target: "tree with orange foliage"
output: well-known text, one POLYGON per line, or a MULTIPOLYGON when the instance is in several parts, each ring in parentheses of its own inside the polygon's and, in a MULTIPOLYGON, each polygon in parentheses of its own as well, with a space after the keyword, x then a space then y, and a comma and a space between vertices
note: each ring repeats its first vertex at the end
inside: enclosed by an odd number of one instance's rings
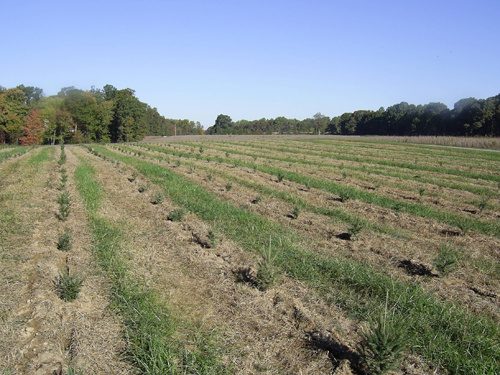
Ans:
POLYGON ((23 128, 24 136, 20 138, 21 145, 25 145, 25 146, 41 144, 43 139, 44 127, 44 123, 41 117, 41 111, 34 108, 30 113, 24 120, 25 125, 23 128))

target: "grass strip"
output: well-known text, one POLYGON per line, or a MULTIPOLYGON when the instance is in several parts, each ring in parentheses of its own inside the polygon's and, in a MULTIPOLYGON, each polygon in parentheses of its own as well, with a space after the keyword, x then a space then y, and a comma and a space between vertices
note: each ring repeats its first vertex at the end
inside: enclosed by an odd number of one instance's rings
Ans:
POLYGON ((40 151, 36 154, 32 156, 31 157, 28 161, 28 165, 33 166, 37 166, 42 163, 47 161, 51 161, 54 157, 55 148, 51 147, 42 147, 40 151))
MULTIPOLYGON (((461 229, 464 233, 470 230, 475 230, 487 235, 492 235, 500 238, 500 222, 496 221, 484 221, 474 218, 470 218, 466 216, 439 210, 416 203, 410 203, 395 199, 385 197, 359 189, 337 184, 333 182, 324 180, 316 179, 301 174, 276 167, 265 165, 256 164, 239 160, 232 160, 228 158, 217 157, 213 158, 205 156, 205 160, 221 162, 252 168, 271 175, 280 176, 290 181, 316 188, 334 194, 392 210, 396 212, 405 212, 413 215, 438 221, 461 229)), ((148 149, 187 158, 197 158, 194 154, 157 147, 151 146, 147 146, 148 149)))
POLYGON ((279 254, 277 260, 279 266, 291 276, 307 282, 321 290, 337 302, 341 302, 365 320, 377 313, 383 304, 386 297, 386 292, 390 290, 390 300, 394 314, 400 315, 407 323, 413 338, 412 349, 453 374, 485 374, 499 367, 500 355, 499 328, 491 318, 468 313, 454 303, 440 301, 414 284, 399 282, 377 273, 370 266, 353 261, 319 255, 295 246, 305 240, 283 226, 220 199, 214 194, 187 180, 164 167, 132 157, 115 153, 103 147, 95 146, 98 153, 134 167, 166 192, 175 203, 184 207, 218 228, 227 236, 239 243, 246 249, 257 252, 273 237, 272 245, 279 254))
POLYGON ((0 162, 11 158, 14 157, 20 156, 24 154, 33 148, 34 147, 17 147, 12 150, 10 150, 0 153, 0 162))
POLYGON ((122 259, 121 239, 123 235, 121 231, 97 213, 103 193, 101 186, 94 178, 95 170, 88 164, 82 161, 74 172, 78 188, 90 217, 90 225, 92 230, 94 251, 98 262, 109 277, 111 282, 112 298, 112 307, 122 316, 126 330, 126 336, 129 346, 126 353, 130 361, 137 367, 141 374, 224 374, 229 371, 219 362, 214 345, 206 345, 208 339, 201 340, 197 348, 187 350, 174 340, 173 335, 177 327, 176 320, 172 317, 169 307, 159 298, 155 292, 137 283, 130 274, 129 267, 122 259))

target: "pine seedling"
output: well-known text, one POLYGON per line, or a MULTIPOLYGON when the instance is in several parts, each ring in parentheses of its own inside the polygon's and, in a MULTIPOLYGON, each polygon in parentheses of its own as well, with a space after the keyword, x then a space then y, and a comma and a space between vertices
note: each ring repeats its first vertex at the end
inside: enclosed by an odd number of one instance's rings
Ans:
POLYGON ((68 266, 64 271, 60 273, 56 281, 56 288, 60 298, 66 302, 70 302, 76 299, 81 289, 83 283, 83 279, 76 275, 71 275, 68 266))
POLYGON ((152 204, 156 205, 160 204, 164 202, 164 197, 162 193, 157 193, 151 202, 152 204))
POLYGON ((362 340, 359 346, 359 351, 362 356, 362 362, 365 372, 368 374, 380 375, 385 374, 389 371, 394 369, 398 366, 401 359, 402 353, 406 348, 409 341, 406 325, 394 317, 388 317, 388 295, 387 293, 385 310, 376 321, 370 323, 370 327, 367 331, 361 332, 361 336, 362 340))
POLYGON ((210 248, 215 248, 217 245, 217 241, 218 237, 214 230, 208 230, 208 236, 210 243, 210 248))
POLYGON ((270 238, 268 251, 264 250, 261 252, 262 259, 259 263, 257 271, 256 284, 258 288, 262 291, 268 290, 270 288, 276 283, 280 276, 279 269, 275 266, 275 261, 279 253, 277 252, 273 254, 271 246, 271 236, 270 238))
POLYGON ((481 200, 477 203, 480 215, 487 207, 488 209, 489 202, 488 204, 489 198, 486 196, 482 196, 481 200))
POLYGON ((446 275, 450 273, 455 269, 458 258, 458 253, 454 249, 452 245, 448 243, 442 243, 440 251, 436 258, 433 260, 434 265, 441 275, 446 275))
POLYGON ((71 235, 68 229, 66 227, 64 231, 64 232, 59 238, 57 243, 57 247, 60 251, 64 251, 66 252, 72 249, 72 242, 71 235))
POLYGON ((339 197, 341 202, 343 202, 343 203, 349 200, 350 198, 350 197, 349 193, 345 192, 340 192, 339 197))
POLYGON ((352 224, 348 230, 349 236, 350 234, 351 239, 355 240, 363 228, 364 226, 359 220, 355 220, 352 224))
POLYGON ((184 209, 180 208, 178 209, 176 209, 170 212, 168 219, 172 221, 180 222, 183 221, 185 213, 184 209))
POLYGON ((461 229, 464 236, 467 235, 468 231, 470 230, 472 226, 472 222, 468 220, 466 219, 468 218, 463 218, 458 222, 457 226, 461 229))
POLYGON ((285 174, 282 172, 278 172, 277 175, 278 182, 283 182, 281 181, 285 178, 285 174))
POLYGON ((310 189, 312 185, 310 178, 305 184, 305 187, 308 189, 306 190, 310 190, 310 189))
POLYGON ((146 191, 149 190, 150 187, 149 184, 144 184, 140 186, 138 190, 141 194, 142 193, 146 191))
POLYGON ((71 210, 69 193, 66 191, 59 195, 57 199, 57 203, 59 204, 59 210, 60 218, 63 222, 64 221, 68 218, 69 215, 71 210))

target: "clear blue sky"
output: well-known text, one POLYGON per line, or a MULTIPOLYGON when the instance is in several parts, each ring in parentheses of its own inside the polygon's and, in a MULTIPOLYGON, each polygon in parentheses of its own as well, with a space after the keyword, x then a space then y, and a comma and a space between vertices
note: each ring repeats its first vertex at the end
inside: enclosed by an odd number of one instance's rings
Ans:
POLYGON ((0 12, 2 23, 0 61, 0 85, 10 88, 20 84, 41 87, 46 95, 55 95, 62 87, 73 86, 83 89, 111 84, 119 89, 132 88, 140 100, 151 105, 167 118, 185 118, 201 122, 205 128, 213 125, 218 114, 228 114, 233 120, 284 117, 301 119, 311 117, 318 112, 331 117, 359 109, 374 110, 404 101, 415 104, 442 102, 451 108, 457 100, 468 97, 485 98, 500 94, 500 0, 453 1, 405 0, 396 1, 350 0, 330 1, 262 0, 106 1, 36 1, 0 0, 0 12))

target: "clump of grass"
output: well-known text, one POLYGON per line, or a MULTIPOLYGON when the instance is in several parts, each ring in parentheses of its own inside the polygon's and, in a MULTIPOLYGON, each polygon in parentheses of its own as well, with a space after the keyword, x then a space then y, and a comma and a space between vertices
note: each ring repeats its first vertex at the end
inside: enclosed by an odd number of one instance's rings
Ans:
POLYGON ((66 302, 70 302, 76 299, 81 289, 84 280, 77 275, 71 275, 68 267, 62 272, 60 273, 56 281, 56 288, 60 298, 66 302))
POLYGON ((301 207, 297 204, 293 206, 295 207, 294 208, 292 212, 291 217, 294 219, 298 219, 299 216, 301 212, 301 207))
POLYGON ((439 252, 437 256, 433 261, 434 265, 441 275, 446 275, 452 272, 456 268, 456 264, 458 260, 458 252, 454 249, 452 245, 448 243, 443 243, 439 252))
POLYGON ((157 205, 163 203, 165 198, 164 199, 164 195, 161 193, 157 193, 154 197, 152 201, 151 202, 152 204, 157 205))
POLYGON ((199 152, 201 155, 204 151, 204 149, 201 145, 199 148, 199 152))
POLYGON ((259 263, 257 270, 256 280, 256 284, 259 289, 263 291, 267 290, 275 285, 280 276, 279 270, 275 264, 275 261, 279 253, 277 251, 273 254, 271 246, 271 237, 269 242, 269 246, 268 251, 264 250, 261 252, 262 259, 259 263))
POLYGON ((401 359, 402 353, 406 348, 409 341, 407 330, 407 325, 393 316, 388 318, 387 303, 384 312, 378 317, 376 321, 372 321, 368 330, 360 333, 362 340, 359 346, 359 351, 362 356, 361 361, 365 371, 368 374, 380 375, 385 374, 389 371, 394 369, 398 366, 401 359))
POLYGON ((61 220, 64 221, 68 218, 69 215, 71 210, 70 199, 69 193, 66 191, 59 195, 57 199, 57 203, 59 204, 59 215, 61 220))
POLYGON ((418 189, 419 195, 421 198, 425 193, 425 188, 420 188, 418 189))
POLYGON ((170 212, 168 219, 171 221, 173 221, 180 222, 184 220, 185 213, 186 213, 184 209, 180 208, 179 208, 170 212))
POLYGON ((208 181, 210 181, 210 183, 213 179, 213 174, 210 172, 208 172, 207 177, 208 181))
POLYGON ((72 249, 72 240, 71 235, 68 229, 69 228, 65 228, 64 232, 59 238, 57 243, 57 247, 60 251, 64 251, 66 252, 72 249))
POLYGON ((280 172, 277 173, 277 176, 278 182, 282 182, 282 180, 286 177, 285 174, 286 173, 284 173, 280 171, 280 172))
POLYGON ((225 187, 226 189, 226 191, 230 191, 232 188, 232 183, 230 182, 228 182, 225 187))
POLYGON ((131 178, 129 178, 130 183, 131 182, 134 182, 137 178, 138 177, 138 173, 134 171, 132 174, 131 178))

